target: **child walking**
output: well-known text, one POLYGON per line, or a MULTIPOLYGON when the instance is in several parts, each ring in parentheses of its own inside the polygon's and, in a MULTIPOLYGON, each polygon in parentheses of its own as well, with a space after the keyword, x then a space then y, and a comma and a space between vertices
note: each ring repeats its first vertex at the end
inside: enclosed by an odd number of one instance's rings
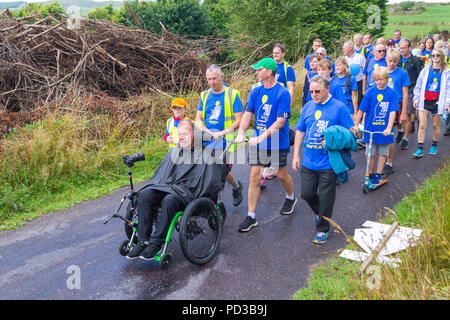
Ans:
MULTIPOLYGON (((370 180, 374 187, 383 184, 389 180, 387 176, 382 178, 382 174, 389 152, 390 144, 394 144, 394 138, 392 134, 396 114, 399 110, 399 98, 397 94, 394 90, 387 86, 389 75, 386 67, 379 67, 373 73, 373 79, 376 85, 366 91, 356 116, 355 125, 357 129, 365 112, 364 129, 371 132, 380 131, 384 135, 378 134, 373 135, 372 156, 369 165, 370 180), (375 170, 375 160, 377 162, 375 170)), ((369 133, 364 133, 364 143, 369 144, 369 133)), ((368 149, 368 144, 366 147, 366 156, 368 149)))

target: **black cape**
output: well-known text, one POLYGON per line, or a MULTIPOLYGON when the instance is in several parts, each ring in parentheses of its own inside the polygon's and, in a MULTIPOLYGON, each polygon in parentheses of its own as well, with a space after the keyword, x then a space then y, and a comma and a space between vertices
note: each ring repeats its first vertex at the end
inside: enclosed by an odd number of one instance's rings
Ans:
POLYGON ((203 146, 203 141, 209 141, 211 136, 197 132, 195 139, 194 148, 187 150, 183 149, 178 145, 170 150, 165 156, 149 181, 143 188, 149 188, 172 194, 176 194, 186 205, 193 200, 202 197, 207 197, 214 200, 217 196, 218 192, 223 189, 225 178, 228 173, 227 166, 221 156, 222 150, 216 154, 212 149, 203 146))

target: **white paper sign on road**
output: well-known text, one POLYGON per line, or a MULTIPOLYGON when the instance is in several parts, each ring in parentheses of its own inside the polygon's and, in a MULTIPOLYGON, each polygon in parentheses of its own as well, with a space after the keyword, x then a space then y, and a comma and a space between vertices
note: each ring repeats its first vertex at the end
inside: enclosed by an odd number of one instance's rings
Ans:
MULTIPOLYGON (((387 224, 383 224, 371 221, 366 221, 363 225, 364 229, 355 229, 354 241, 366 252, 362 252, 350 250, 344 250, 340 255, 341 257, 356 261, 363 261, 369 257, 372 252, 383 239, 386 235, 391 225, 387 224)), ((388 257, 387 256, 405 249, 410 246, 416 245, 423 230, 404 227, 398 227, 380 252, 377 258, 377 262, 388 264, 392 266, 397 267, 402 260, 388 257)))

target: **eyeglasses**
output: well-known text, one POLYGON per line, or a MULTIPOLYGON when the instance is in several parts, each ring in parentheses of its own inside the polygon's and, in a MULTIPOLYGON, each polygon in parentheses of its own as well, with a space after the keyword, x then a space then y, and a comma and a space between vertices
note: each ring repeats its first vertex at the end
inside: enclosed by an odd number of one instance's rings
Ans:
POLYGON ((314 94, 319 94, 322 90, 309 90, 309 91, 311 94, 316 93, 314 94))
POLYGON ((440 57, 440 54, 432 54, 431 56, 434 58, 435 57, 440 57))
POLYGON ((386 50, 376 50, 376 52, 386 52, 386 50))

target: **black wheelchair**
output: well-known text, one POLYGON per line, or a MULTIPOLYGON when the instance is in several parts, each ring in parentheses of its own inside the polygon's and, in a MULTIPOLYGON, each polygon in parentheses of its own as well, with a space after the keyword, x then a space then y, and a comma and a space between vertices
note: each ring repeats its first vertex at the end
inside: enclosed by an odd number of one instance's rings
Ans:
MULTIPOLYGON (((160 269, 167 269, 171 263, 172 253, 168 251, 168 246, 171 241, 174 229, 178 231, 181 250, 186 259, 195 264, 200 265, 206 264, 213 259, 217 252, 219 247, 222 234, 222 227, 226 217, 226 210, 224 204, 220 199, 221 191, 214 199, 204 197, 198 198, 189 203, 183 211, 178 212, 172 220, 163 245, 161 250, 157 253, 154 259, 159 262, 160 269)), ((131 156, 127 155, 123 156, 124 163, 128 166, 128 172, 131 190, 123 197, 117 210, 109 219, 104 222, 106 225, 112 218, 118 218, 124 221, 124 227, 127 238, 120 246, 119 251, 121 255, 126 256, 138 241, 138 217, 136 208, 137 204, 138 192, 134 190, 131 168, 135 162, 145 160, 145 155, 141 152, 131 156), (123 205, 128 200, 124 217, 119 213, 123 205)))

